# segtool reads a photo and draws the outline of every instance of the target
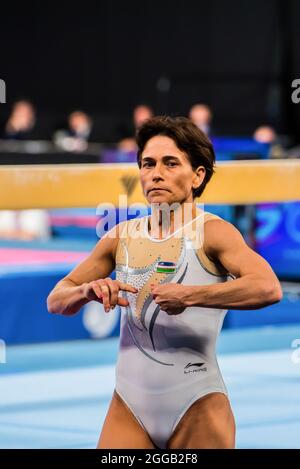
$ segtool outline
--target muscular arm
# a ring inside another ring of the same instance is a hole
[[[282,297],[282,293],[280,284],[270,265],[259,255],[248,247],[238,230],[231,224],[223,220],[211,220],[205,223],[204,250],[207,256],[212,260],[219,261],[225,268],[225,269],[236,277],[234,280],[222,283],[204,286],[195,286],[189,287],[187,302],[187,306],[199,306],[224,309],[258,309],[263,307],[280,301]]]
[[[89,256],[71,271],[68,275],[58,282],[47,298],[47,305],[49,313],[56,313],[66,315],[72,315],[78,312],[82,306],[91,301],[85,295],[85,287],[88,283],[98,279],[102,279],[110,275],[115,267],[115,256],[118,240],[118,236],[112,237],[106,236],[99,241]]]

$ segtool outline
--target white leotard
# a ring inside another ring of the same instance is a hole
[[[169,315],[156,304],[151,294],[150,283],[179,283],[185,285],[208,285],[228,281],[229,275],[222,267],[215,264],[204,254],[203,243],[198,243],[195,249],[195,239],[184,234],[177,236],[172,235],[162,240],[150,238],[148,231],[148,216],[124,223],[129,232],[119,241],[116,256],[116,273],[117,279],[135,286],[138,290],[137,294],[123,292],[130,303],[128,307],[122,309],[119,354],[116,370],[116,391],[146,431],[157,447],[166,449],[168,441],[185,412],[195,401],[207,394],[214,392],[227,393],[218,365],[215,352],[216,342],[227,310],[198,307],[188,307],[179,315]],[[197,219],[202,216],[203,223],[218,217],[207,212],[198,211]],[[171,272],[162,272],[158,262],[169,263]],[[133,232],[139,236],[132,236]]]

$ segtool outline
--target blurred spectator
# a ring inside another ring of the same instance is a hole
[[[69,151],[81,152],[86,150],[88,146],[88,143],[92,128],[93,123],[92,119],[89,115],[82,111],[73,111],[68,117],[68,128],[65,130],[60,130],[54,133],[54,140],[57,146],[58,146],[64,150]]]
[[[154,116],[153,111],[148,105],[140,104],[134,108],[132,116],[132,124],[130,128],[125,131],[126,135],[120,141],[118,145],[119,150],[127,153],[134,152],[137,150],[135,139],[134,137],[137,130],[145,121]]]
[[[18,211],[8,210],[0,210],[0,238],[26,240],[32,240],[36,239],[45,240],[49,239],[51,235],[50,225],[48,212],[44,210],[37,209],[33,210],[22,210]]]
[[[192,106],[189,112],[189,117],[196,126],[209,136],[211,135],[211,124],[213,115],[211,110],[210,107],[204,104],[199,103]]]
[[[134,138],[133,137],[129,137],[121,140],[118,144],[118,150],[120,150],[120,152],[129,153],[136,152],[137,150],[137,146]]]
[[[253,136],[254,140],[260,143],[268,144],[270,145],[269,156],[271,158],[281,158],[286,156],[286,151],[284,148],[282,140],[278,135],[273,127],[266,125],[261,125],[254,130]]]
[[[4,131],[2,137],[2,138],[6,139],[23,140],[27,139],[32,139],[32,132],[35,126],[36,122],[36,115],[35,110],[33,105],[30,101],[26,100],[17,100],[13,105],[11,113],[5,125]]]
[[[133,113],[133,117],[134,129],[135,131],[147,120],[153,117],[153,112],[151,108],[149,106],[145,105],[139,105],[134,108]]]
[[[272,127],[264,125],[263,126],[259,126],[254,132],[253,136],[256,141],[260,143],[267,143],[271,144],[275,142],[277,137],[275,130]]]
[[[69,129],[70,135],[84,140],[88,140],[90,133],[91,133],[92,123],[91,117],[89,116],[85,113],[81,111],[75,111],[70,114],[69,119]]]

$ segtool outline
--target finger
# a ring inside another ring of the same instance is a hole
[[[113,308],[114,308],[118,301],[119,286],[117,282],[113,281],[111,278],[107,278],[107,282],[110,290],[110,307]]]
[[[122,297],[118,297],[118,303],[116,303],[120,306],[124,306],[124,307],[129,305],[129,303],[127,299]]]
[[[177,315],[181,314],[184,310],[186,308],[183,308],[179,307],[181,308],[167,309],[163,310],[169,315]]]
[[[165,309],[164,307],[160,308],[169,315],[171,315],[176,314],[176,310],[173,308],[171,308],[166,305]]]
[[[91,285],[93,290],[95,294],[101,301],[102,302],[103,297],[100,286],[96,283],[98,282],[92,282],[92,284]]]
[[[119,283],[119,288],[124,291],[128,291],[133,293],[137,293],[138,291],[138,289],[126,283],[120,282]]]
[[[106,312],[109,312],[110,308],[110,293],[109,286],[103,281],[99,281],[100,286],[103,297],[103,305]]]
[[[155,284],[151,284],[150,286],[151,292],[153,295],[156,291],[156,295],[157,293],[159,290],[158,290],[160,286]]]

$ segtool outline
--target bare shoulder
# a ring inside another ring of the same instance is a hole
[[[206,255],[213,261],[218,260],[224,268],[236,278],[242,277],[246,275],[255,275],[261,279],[263,278],[267,283],[273,289],[275,285],[277,291],[281,291],[279,282],[274,272],[268,262],[261,256],[248,246],[238,229],[230,223],[222,219],[216,218],[212,218],[204,223],[204,242],[203,247]]]
[[[237,248],[242,246],[247,248],[247,246],[240,232],[234,225],[229,222],[220,218],[213,218],[205,222],[204,227],[204,243],[203,247],[206,254],[210,257],[218,257],[218,254],[225,250]]]

